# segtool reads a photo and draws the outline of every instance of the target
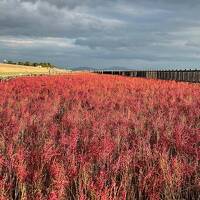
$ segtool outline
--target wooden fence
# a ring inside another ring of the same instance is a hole
[[[134,70],[135,71],[127,70],[126,71],[120,70],[97,70],[92,72],[102,74],[107,74],[118,75],[134,77],[141,77],[155,79],[169,80],[182,81],[189,82],[200,83],[200,70],[164,70],[146,71],[142,71]]]

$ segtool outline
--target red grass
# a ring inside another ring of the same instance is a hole
[[[56,200],[69,199],[91,200],[128,199],[199,199],[200,189],[200,85],[162,81],[87,74],[30,78],[20,78],[0,83],[0,199],[42,199]]]

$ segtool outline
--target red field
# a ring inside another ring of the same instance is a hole
[[[101,75],[80,74],[63,76],[24,78],[20,78],[0,83],[0,199],[55,200],[69,199],[74,200],[132,200],[136,199],[140,200],[198,199],[200,192],[200,85],[162,81]]]

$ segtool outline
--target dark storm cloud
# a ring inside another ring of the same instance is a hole
[[[40,1],[41,3],[41,1],[51,4],[49,5],[53,5],[57,7],[57,8],[61,8],[66,7],[70,9],[73,9],[77,7],[84,6],[94,7],[95,6],[101,6],[103,4],[111,3],[114,1],[104,0],[82,0],[84,1],[76,0],[19,0],[22,2],[27,2],[36,3]]]
[[[120,3],[124,4],[129,3],[135,4],[150,5],[155,4],[153,5],[160,6],[164,6],[168,5],[171,6],[178,5],[179,7],[186,6],[192,7],[198,5],[199,5],[199,0],[194,0],[190,1],[186,0],[81,0],[83,1],[77,0],[19,0],[22,2],[30,2],[35,3],[40,1],[47,2],[60,8],[65,7],[73,8],[81,6],[90,6],[88,7],[95,6],[102,6],[106,4],[107,3],[112,3],[112,4],[116,3]]]
[[[23,59],[49,59],[55,63],[62,64],[80,65],[113,65],[132,66],[136,65],[145,66],[151,66],[169,64],[180,65],[197,64],[200,60],[200,41],[199,37],[200,31],[200,18],[199,14],[200,4],[200,0],[194,0],[190,1],[186,0],[0,0],[0,60],[7,57],[15,59],[19,57]]]
[[[84,37],[95,34],[98,35],[102,32],[107,33],[111,33],[115,27],[120,25],[120,20],[99,18],[95,16],[89,15],[83,12],[77,12],[65,10],[60,10],[50,6],[51,5],[43,3],[39,0],[37,5],[33,5],[24,3],[19,3],[18,1],[10,0],[7,1],[2,1],[0,4],[0,26],[1,30],[0,35],[18,35],[52,37],[50,36],[59,37],[67,37],[69,38]],[[16,12],[12,12],[13,8]]]

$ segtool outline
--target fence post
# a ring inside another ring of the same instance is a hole
[[[175,71],[175,79],[177,82],[178,78],[178,73],[176,69]]]
[[[129,76],[134,77],[134,72],[133,71],[129,72],[132,74]]]
[[[187,81],[187,72],[185,68],[184,73],[184,81]]]
[[[170,71],[170,80],[173,80],[172,74],[173,76],[173,71],[171,69]]]
[[[189,82],[191,82],[192,78],[191,68],[188,73],[189,73],[188,83]]]
[[[180,81],[183,81],[183,71],[181,69],[180,74]]]
[[[179,82],[180,80],[180,72],[181,71],[177,70],[177,76]]]
[[[198,82],[197,69],[195,69],[195,80],[193,81]]]

